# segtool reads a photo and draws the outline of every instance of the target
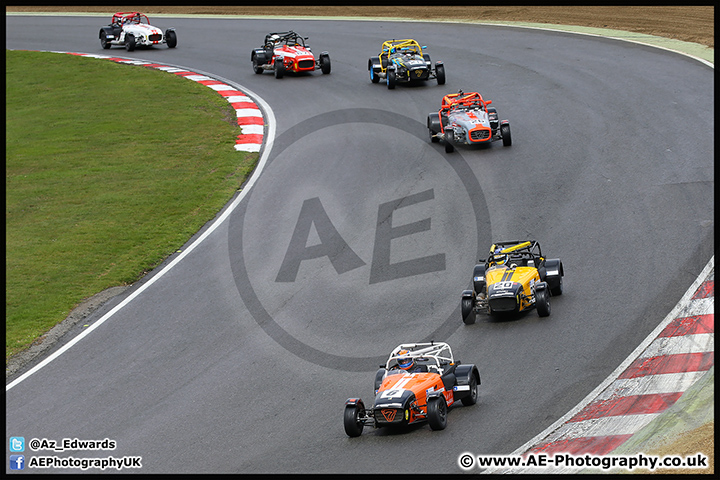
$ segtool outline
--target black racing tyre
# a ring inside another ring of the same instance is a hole
[[[274,67],[275,78],[279,79],[283,78],[286,69],[282,60],[283,59],[277,59],[275,60]]]
[[[99,37],[102,49],[109,49],[111,48],[111,44],[107,39],[106,33],[104,31],[100,31]]]
[[[135,49],[136,43],[134,35],[130,34],[129,33],[126,37],[126,39],[125,46],[127,51],[134,51]]]
[[[177,36],[175,31],[173,30],[167,30],[165,34],[166,40],[166,41],[168,48],[175,48],[177,45]]]
[[[257,55],[253,55],[252,62],[253,69],[256,74],[262,74],[264,70],[258,61],[258,57]]]
[[[365,415],[364,407],[361,403],[356,405],[347,405],[345,408],[343,421],[346,434],[351,437],[357,437],[361,435],[364,426],[363,422],[359,421],[359,417]]]
[[[394,69],[390,69],[388,70],[387,71],[387,77],[386,75],[388,89],[394,89],[396,84],[396,73]]]
[[[432,143],[438,143],[440,140],[438,136],[435,136],[440,132],[441,126],[440,121],[439,114],[435,113],[429,113],[427,121],[427,126],[429,133],[430,139]]]
[[[444,85],[446,81],[445,69],[444,64],[439,64],[441,65],[436,65],[436,76],[438,84],[439,85]]]
[[[556,286],[551,287],[551,292],[552,296],[557,296],[562,295],[563,289],[563,277],[559,275],[559,280]]]
[[[464,406],[469,406],[473,405],[477,403],[478,396],[477,387],[477,380],[475,376],[474,376],[471,371],[469,384],[470,388],[470,394],[467,396],[462,398],[461,401]]]
[[[467,325],[471,325],[475,323],[476,319],[476,313],[474,307],[472,298],[462,298],[461,303],[462,321]]]
[[[549,291],[546,287],[542,289],[536,290],[536,306],[539,317],[546,317],[550,315],[550,302]]]
[[[445,151],[446,153],[450,153],[454,152],[454,147],[450,141],[446,139],[445,142]]]
[[[506,125],[501,125],[500,130],[503,143],[503,146],[510,146],[512,143],[510,127],[509,125],[505,124]]]
[[[372,83],[378,83],[380,79],[380,78],[377,73],[372,67],[370,70],[370,79]]]
[[[375,71],[374,66],[380,63],[380,61],[379,57],[371,57],[368,61],[368,69],[370,73],[370,78],[372,83],[378,83],[380,79],[380,78],[377,71]]]
[[[447,413],[448,411],[445,399],[443,395],[438,395],[440,396],[430,398],[427,403],[427,414],[428,422],[432,430],[442,430],[446,428],[447,424]]]
[[[320,62],[321,70],[323,74],[329,74],[331,71],[331,63],[329,55],[321,55],[320,58]]]

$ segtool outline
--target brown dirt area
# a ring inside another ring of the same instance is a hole
[[[445,6],[441,7],[377,6],[351,6],[158,6],[152,7],[130,6],[115,7],[75,6],[6,6],[6,12],[82,12],[113,13],[119,11],[141,11],[148,14],[229,14],[238,15],[331,16],[364,16],[429,20],[509,21],[581,26],[628,31],[697,43],[714,49],[714,6],[498,6]],[[714,422],[686,434],[681,439],[645,454],[691,456],[698,452],[708,454],[710,466],[707,470],[659,470],[652,473],[714,473]]]
[[[420,19],[424,20],[443,19],[482,21],[511,21],[571,25],[622,30],[676,39],[696,43],[714,48],[714,6],[694,6],[445,6],[441,7],[411,6],[227,6],[104,6],[6,6],[6,12],[55,11],[113,13],[119,11],[141,11],[145,13],[265,15],[314,16],[364,16]]]

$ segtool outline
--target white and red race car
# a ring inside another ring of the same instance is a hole
[[[311,72],[317,69],[321,70],[323,74],[329,74],[332,69],[328,52],[324,51],[316,59],[309,46],[304,41],[308,39],[299,35],[293,31],[271,33],[267,34],[262,47],[253,49],[251,55],[252,66],[255,73],[261,74],[266,70],[273,70],[276,78],[281,79],[286,72],[298,73],[303,72]]]
[[[124,46],[128,52],[135,50],[136,46],[151,46],[165,43],[170,48],[176,47],[177,43],[177,36],[174,28],[167,28],[164,33],[160,28],[150,25],[148,17],[140,12],[118,12],[113,15],[110,25],[101,28],[99,34],[100,43],[103,49],[108,49],[112,46]]]

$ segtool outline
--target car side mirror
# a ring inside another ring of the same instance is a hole
[[[485,104],[488,105],[492,103],[492,100],[489,100],[485,101]]]

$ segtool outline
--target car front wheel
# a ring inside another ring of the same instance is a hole
[[[285,67],[283,62],[282,59],[276,59],[274,66],[275,78],[279,79],[283,78],[285,71]]]
[[[388,89],[394,89],[396,84],[396,74],[395,70],[387,70],[386,78],[387,84]]]
[[[454,147],[450,141],[447,137],[449,136],[447,132],[446,131],[445,146],[445,151],[446,153],[450,153],[454,152]]]
[[[135,50],[136,42],[134,35],[130,35],[132,34],[126,36],[126,40],[125,44],[126,50],[131,52]]]
[[[443,64],[439,64],[441,65],[436,65],[436,76],[438,84],[439,85],[444,85],[446,81],[445,68]]]
[[[549,290],[546,288],[542,288],[544,289],[536,290],[536,306],[538,313],[539,317],[546,317],[550,315],[550,307]]]
[[[461,307],[462,317],[464,324],[469,325],[474,324],[476,320],[476,314],[474,310],[474,307],[472,298],[463,298],[461,301]]]
[[[440,395],[439,396],[430,398],[427,404],[427,415],[429,424],[432,430],[442,430],[446,428],[447,424],[447,405],[444,396]]]
[[[170,48],[175,48],[177,44],[177,37],[176,32],[172,30],[169,30],[165,32],[167,45]]]
[[[510,146],[512,143],[510,127],[509,125],[502,125],[500,128],[501,135],[503,143],[503,146]]]
[[[356,405],[346,405],[344,413],[344,428],[347,435],[351,437],[357,437],[361,435],[364,425],[364,423],[359,420],[360,416],[365,416],[364,407],[361,403]]]
[[[331,71],[331,63],[329,55],[321,55],[320,58],[320,62],[321,70],[323,74],[329,74]]]

